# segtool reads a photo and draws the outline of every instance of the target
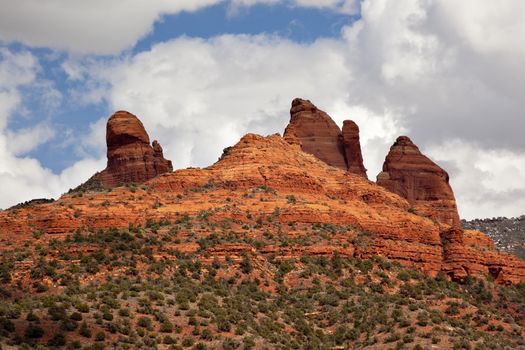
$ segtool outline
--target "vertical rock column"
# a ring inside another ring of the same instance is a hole
[[[359,130],[358,125],[354,122],[350,120],[345,120],[343,123],[342,134],[345,153],[348,171],[361,176],[367,178],[366,170],[367,170],[364,166],[360,143]]]

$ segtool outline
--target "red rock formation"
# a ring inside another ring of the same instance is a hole
[[[359,127],[352,121],[344,121],[343,132],[337,125],[328,114],[320,110],[308,100],[297,98],[292,101],[292,106],[290,111],[291,119],[284,133],[284,137],[287,142],[293,145],[300,145],[302,150],[315,156],[319,159],[330,165],[367,178],[366,171],[363,162],[359,138]]]
[[[107,124],[107,132],[106,136],[107,146],[107,156],[108,160],[106,169],[97,176],[104,187],[113,187],[125,183],[141,183],[150,179],[160,174],[172,171],[172,166],[171,161],[164,159],[162,149],[160,145],[157,141],[153,141],[153,146],[150,145],[149,137],[142,123],[137,117],[130,113],[123,111],[119,111],[110,117]]]
[[[247,134],[215,164],[205,169],[185,169],[163,174],[147,181],[147,189],[120,187],[110,192],[88,192],[81,196],[67,194],[55,201],[0,212],[0,242],[11,249],[34,242],[34,232],[44,233],[40,239],[62,238],[77,230],[93,232],[98,229],[123,228],[142,226],[149,220],[157,221],[166,219],[174,223],[183,214],[194,217],[207,212],[207,221],[213,224],[227,224],[232,233],[255,240],[262,239],[267,232],[277,232],[288,237],[313,239],[309,245],[267,246],[221,245],[202,251],[203,260],[226,255],[236,256],[248,250],[262,260],[277,256],[298,259],[304,254],[329,256],[337,252],[343,256],[368,258],[379,255],[434,275],[444,270],[451,278],[460,280],[469,275],[490,275],[499,283],[505,284],[525,282],[525,262],[509,255],[495,251],[492,241],[481,233],[454,228],[444,230],[442,225],[427,218],[409,213],[410,205],[407,200],[363,178],[329,166],[312,155],[308,154],[276,135],[265,137]],[[183,243],[185,235],[208,237],[211,230],[194,225],[186,231],[176,233]],[[176,250],[198,252],[200,245],[180,243]],[[245,230],[244,223],[251,229]],[[414,146],[409,148],[414,154]]]
[[[442,263],[442,252],[439,228],[429,220],[408,213],[409,204],[402,198],[362,178],[329,166],[312,155],[303,152],[277,135],[266,137],[247,134],[220,161],[205,169],[185,169],[161,175],[147,182],[148,192],[138,188],[134,194],[128,187],[121,187],[109,192],[90,192],[82,196],[66,195],[56,202],[29,208],[23,213],[0,213],[0,226],[7,234],[30,238],[33,230],[56,235],[65,234],[78,229],[123,228],[145,224],[148,219],[157,221],[161,219],[176,221],[180,213],[195,215],[206,210],[216,213],[209,220],[236,222],[247,222],[247,212],[251,213],[252,219],[272,217],[272,225],[278,225],[289,236],[312,234],[303,229],[297,230],[288,225],[291,221],[305,228],[318,223],[334,226],[338,225],[348,227],[348,233],[330,235],[330,240],[322,241],[314,248],[298,248],[291,251],[283,251],[281,255],[322,254],[329,255],[344,248],[345,255],[354,253],[356,257],[369,257],[379,254],[434,274],[440,271]],[[270,226],[251,232],[252,238],[261,237]],[[260,254],[270,254],[261,249]],[[238,234],[246,234],[241,228]],[[206,235],[210,232],[194,233]],[[355,246],[350,242],[355,239]]]
[[[299,143],[303,151],[314,155],[329,165],[343,169],[347,169],[344,153],[341,130],[328,114],[320,110],[308,100],[297,98],[292,101],[292,106],[290,112],[291,116],[291,120],[284,133],[284,138],[293,143]]]
[[[447,225],[459,227],[460,222],[454,195],[449,183],[449,176],[444,170],[421,153],[416,145],[407,136],[400,136],[390,149],[383,165],[383,170],[377,177],[377,184],[407,199],[417,214],[429,217]]]
[[[343,123],[342,133],[347,166],[348,171],[361,176],[367,179],[366,169],[364,166],[360,143],[359,133],[359,129],[358,125],[354,122],[350,120],[345,120]]]

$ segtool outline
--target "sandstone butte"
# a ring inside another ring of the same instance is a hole
[[[150,146],[150,139],[141,121],[133,114],[123,111],[118,111],[109,118],[107,125],[106,137],[107,149],[107,168],[94,176],[105,187],[111,188],[120,184],[131,183],[141,183],[162,174],[173,170],[171,161],[164,159],[162,147],[156,140]]]
[[[176,246],[177,250],[197,252],[204,259],[227,255],[238,258],[243,251],[248,251],[258,262],[273,257],[299,258],[302,254],[329,255],[336,253],[361,259],[379,255],[434,276],[443,271],[452,279],[461,280],[467,276],[490,275],[500,284],[511,284],[525,281],[525,262],[511,255],[498,252],[489,238],[480,232],[468,231],[433,220],[412,210],[413,204],[400,196],[358,175],[330,165],[314,156],[301,150],[302,145],[277,135],[264,137],[248,133],[216,163],[206,168],[191,168],[166,172],[147,181],[141,186],[122,186],[107,190],[65,194],[52,203],[40,203],[0,212],[0,241],[5,249],[13,249],[33,241],[34,232],[44,233],[46,237],[65,239],[71,232],[145,225],[148,220],[176,220],[182,215],[194,216],[207,212],[207,220],[213,223],[233,222],[232,232],[253,239],[261,238],[267,230],[279,230],[280,234],[296,238],[310,234],[305,228],[317,225],[345,227],[344,233],[336,231],[326,240],[307,245],[271,246],[254,247],[237,243],[216,245],[200,251],[198,245]],[[248,231],[234,228],[258,218],[269,218],[261,228],[254,224]],[[126,145],[140,141],[143,147],[148,143],[143,133],[133,134],[122,143]],[[186,234],[206,236],[211,233],[197,228]]]
[[[384,162],[382,171],[377,177],[377,184],[405,198],[412,205],[412,209],[418,213],[435,219],[450,226],[460,227],[460,220],[453,191],[449,183],[449,176],[447,172],[421,153],[417,146],[407,136],[399,136],[392,146]]]
[[[327,113],[319,109],[308,100],[297,98],[292,101],[292,106],[290,112],[291,117],[290,122],[284,133],[284,137],[289,143],[300,145],[302,150],[315,156],[329,165],[343,169],[366,178],[366,170],[363,164],[359,136],[359,127],[351,120],[344,121],[342,132],[339,127]]]

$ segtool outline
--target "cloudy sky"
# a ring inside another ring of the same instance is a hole
[[[344,119],[353,119],[360,125],[365,163],[370,178],[375,180],[389,147],[398,135],[408,134],[422,150],[450,173],[462,218],[525,215],[525,0],[480,1],[476,0],[231,0],[0,0],[0,209],[36,197],[57,197],[105,167],[105,122],[114,110],[126,109],[141,117],[151,137],[159,140],[176,168],[211,165],[226,147],[235,143],[246,131],[263,134],[282,133],[288,121],[290,101],[295,97],[309,98],[341,125]]]

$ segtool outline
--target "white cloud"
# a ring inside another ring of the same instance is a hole
[[[97,76],[108,79],[111,85],[108,100],[114,110],[125,109],[137,114],[143,121],[151,136],[160,140],[166,154],[177,168],[193,165],[206,166],[215,161],[224,147],[232,145],[246,132],[273,133],[283,131],[289,119],[289,105],[294,97],[310,98],[342,124],[343,114],[355,112],[370,115],[379,128],[363,130],[367,140],[393,135],[395,123],[386,124],[390,128],[381,128],[380,117],[364,110],[345,109],[349,73],[345,64],[344,48],[340,42],[332,40],[320,40],[310,45],[301,45],[279,38],[264,36],[234,36],[226,35],[209,40],[183,38],[154,46],[151,50],[97,72]]]
[[[477,145],[464,142],[456,139],[447,141],[446,143],[434,145],[426,150],[430,156],[447,167],[451,176],[451,182],[457,197],[459,208],[465,218],[508,216],[519,216],[525,214],[525,152],[514,152],[502,149],[487,150]]]
[[[112,55],[133,47],[141,39],[151,32],[156,21],[161,20],[163,15],[175,14],[185,11],[196,11],[205,7],[218,4],[228,0],[108,0],[70,0],[66,1],[56,0],[0,0],[0,41],[9,42],[19,42],[32,47],[47,47],[79,54],[91,54]],[[296,6],[323,8],[354,14],[358,10],[357,0],[231,0],[231,8],[247,7],[260,3],[269,4],[286,3]],[[70,70],[70,75],[76,73]]]
[[[19,53],[15,53],[5,48],[0,48],[0,89],[4,90],[7,89],[12,89],[24,84],[28,84],[34,80],[38,69],[38,65],[36,57],[29,52],[25,51]]]
[[[518,52],[522,55],[525,54],[525,48],[522,41],[525,30],[525,2],[517,0],[501,0],[496,3],[481,3],[476,0],[464,0],[460,1],[448,0],[434,1],[430,7],[429,11],[435,20],[434,25],[452,40],[461,45],[466,45],[476,52],[483,54],[513,54]]]
[[[51,126],[45,123],[41,123],[33,127],[23,129],[15,132],[8,130],[6,134],[7,142],[7,151],[14,155],[18,155],[26,153],[47,142],[53,138],[55,133]]]
[[[5,49],[0,49],[0,181],[2,188],[0,199],[0,208],[4,208],[26,200],[42,197],[56,197],[69,188],[77,186],[80,182],[84,181],[96,171],[103,167],[103,160],[96,160],[89,158],[79,161],[57,175],[45,168],[35,159],[19,156],[34,149],[41,144],[50,140],[54,135],[53,129],[46,123],[41,123],[21,130],[13,131],[7,128],[8,122],[15,112],[23,108],[23,97],[20,89],[30,86],[35,86],[40,93],[42,88],[48,86],[46,81],[38,81],[37,76],[40,66],[37,58],[28,52],[15,53]],[[53,100],[55,97],[44,96],[44,100],[49,99]]]
[[[359,0],[230,0],[230,8],[234,14],[237,13],[240,8],[253,6],[259,4],[274,5],[278,4],[296,7],[304,7],[311,8],[326,9],[351,15],[358,14],[359,12]]]
[[[100,0],[85,1],[81,0],[48,0],[44,1],[36,0],[0,0],[0,39],[7,42],[16,41],[35,47],[47,47],[79,53],[114,54],[131,47],[141,38],[151,31],[154,22],[158,20],[164,14],[174,14],[183,11],[194,11],[206,6],[218,3],[222,0],[114,0],[110,1]]]

